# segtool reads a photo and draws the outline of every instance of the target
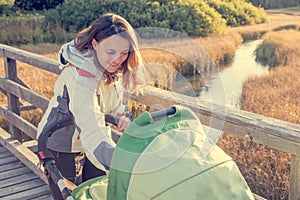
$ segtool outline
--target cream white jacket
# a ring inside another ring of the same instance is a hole
[[[62,71],[56,82],[54,90],[54,95],[51,99],[47,110],[38,126],[38,130],[37,137],[38,137],[46,123],[50,112],[52,108],[58,106],[57,97],[62,95],[64,84],[67,88],[69,97],[69,108],[75,118],[76,127],[75,132],[70,126],[70,130],[66,129],[64,133],[53,135],[49,138],[50,143],[47,147],[53,150],[64,152],[78,152],[83,150],[91,162],[100,169],[105,170],[109,167],[111,156],[114,150],[115,144],[111,137],[111,128],[105,125],[105,114],[111,113],[114,114],[124,114],[125,108],[122,102],[123,98],[123,89],[121,81],[117,81],[113,84],[105,85],[102,79],[102,73],[95,65],[91,57],[76,50],[73,41],[64,45],[59,52],[59,60]]]

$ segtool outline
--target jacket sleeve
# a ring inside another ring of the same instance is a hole
[[[113,98],[113,101],[116,101],[112,104],[114,104],[112,111],[111,109],[111,114],[117,116],[125,115],[128,118],[132,121],[133,121],[133,117],[132,116],[128,110],[128,108],[123,102],[123,94],[124,90],[122,85],[122,81],[120,79],[119,81],[115,83],[115,89],[117,94],[117,98]]]
[[[110,127],[105,125],[105,114],[100,112],[100,106],[98,105],[97,92],[97,78],[92,78],[79,75],[74,68],[70,68],[66,70],[73,70],[73,76],[70,76],[66,81],[68,89],[70,101],[70,110],[73,114],[75,119],[76,124],[79,128],[81,144],[89,160],[98,168],[106,171],[109,167],[114,149],[115,145],[111,137],[111,131]]]
[[[100,85],[99,83],[99,90],[98,90],[100,97],[100,104],[102,107],[104,113],[107,114],[109,113],[116,116],[119,116],[123,114],[125,110],[125,106],[123,103],[123,88],[121,84],[121,81],[118,81],[113,84],[108,85],[107,87],[103,81]]]

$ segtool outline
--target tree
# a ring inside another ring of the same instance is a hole
[[[54,8],[58,5],[63,3],[65,1],[63,0],[15,0],[14,5],[22,10],[41,10],[45,9],[47,10],[53,8]]]

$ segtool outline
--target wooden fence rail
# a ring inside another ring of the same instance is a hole
[[[167,108],[171,105],[178,104],[189,107],[196,113],[202,123],[208,127],[231,133],[240,137],[246,137],[253,141],[291,154],[292,155],[291,166],[289,199],[293,200],[300,199],[300,125],[295,124],[255,114],[240,110],[232,109],[220,105],[216,105],[202,101],[198,98],[189,97],[184,95],[148,86],[144,88],[144,95],[134,96],[136,95],[125,94],[125,98],[131,99],[150,107],[160,105],[158,106]],[[37,128],[29,122],[20,117],[20,111],[35,108],[47,109],[48,99],[27,88],[17,76],[16,60],[59,75],[58,63],[55,60],[8,46],[0,44],[0,54],[4,59],[5,77],[0,77],[0,91],[4,92],[8,98],[8,106],[0,105],[0,116],[6,119],[9,123],[9,131],[12,140],[17,140],[21,141],[21,131],[34,139],[36,135]],[[20,107],[19,98],[27,101],[29,105]],[[36,172],[38,175],[43,176],[40,172]]]

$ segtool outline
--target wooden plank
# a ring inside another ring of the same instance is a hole
[[[51,194],[49,194],[51,193],[47,194],[37,197],[31,198],[31,200],[53,200],[53,198]]]
[[[27,173],[31,173],[30,169],[28,169],[28,168],[24,166],[25,167],[18,168],[13,170],[13,174],[12,171],[8,171],[2,172],[0,174],[0,181],[11,177],[13,176],[17,176]]]
[[[36,127],[32,124],[21,117],[12,112],[4,106],[0,105],[0,116],[3,116],[8,122],[13,124],[16,126],[30,137],[33,139],[37,138],[36,137],[37,127]]]
[[[290,200],[300,200],[300,165],[300,157],[293,155],[292,154],[291,165],[290,182],[289,199]]]
[[[39,197],[44,196],[49,197],[50,192],[49,191],[49,187],[46,185],[44,185],[36,188],[28,189],[28,190],[13,194],[9,195],[9,199],[19,200],[30,199],[41,198]],[[49,199],[44,199],[47,200],[51,200],[54,198],[50,197]]]
[[[6,179],[2,180],[0,180],[0,188],[9,187],[11,186],[14,187],[14,185],[18,184],[22,182],[25,182],[29,180],[37,179],[40,177],[38,177],[33,173],[25,173],[27,174],[23,174],[16,176],[10,177]]]
[[[46,183],[48,183],[47,179],[44,173],[42,168],[39,167],[39,160],[36,154],[35,154],[26,147],[19,142],[15,140],[11,140],[10,136],[6,131],[1,128],[0,129],[0,143],[4,146],[15,156],[26,166]]]
[[[0,146],[0,153],[3,152],[7,152],[7,149],[1,145]]]
[[[44,111],[47,109],[49,100],[45,97],[31,90],[30,89],[10,80],[2,78],[0,78],[0,87],[4,90],[14,95],[15,96],[19,97],[30,103],[36,107],[40,108]]]
[[[32,141],[28,141],[21,143],[30,150],[35,153],[38,151],[37,144],[38,142],[35,140],[30,140]]]
[[[33,53],[19,49],[6,45],[0,44],[0,55],[4,57],[8,57],[15,60],[19,60],[20,61],[39,68],[53,73],[58,74],[61,72],[58,67],[59,64],[58,61]]]
[[[12,163],[18,161],[18,159],[16,157],[12,156],[8,157],[7,157],[0,159],[0,166],[1,166],[8,163]]]
[[[20,168],[24,166],[21,162],[17,161],[18,162],[13,162],[2,165],[0,165],[0,173],[3,172],[15,169],[16,168]],[[12,154],[11,156],[13,156]]]
[[[9,152],[7,151],[5,152],[1,152],[0,155],[0,159],[12,156],[13,155]]]
[[[10,59],[12,58],[5,57],[4,60],[5,68],[5,72],[6,78],[11,79],[9,80],[16,81],[17,79],[17,73],[16,60]],[[8,104],[8,109],[16,114],[16,115],[20,115],[19,105],[19,98],[12,94],[8,93],[7,92]],[[10,123],[9,126],[9,131],[12,136],[12,138],[21,141],[22,139],[21,131],[15,125]]]
[[[40,179],[33,179],[35,180],[31,180],[24,182],[22,182],[16,185],[13,186],[15,187],[11,187],[1,188],[0,191],[0,198],[2,198],[6,196],[9,196],[13,194],[21,192],[32,189],[33,188],[37,188],[42,186],[46,184]]]

